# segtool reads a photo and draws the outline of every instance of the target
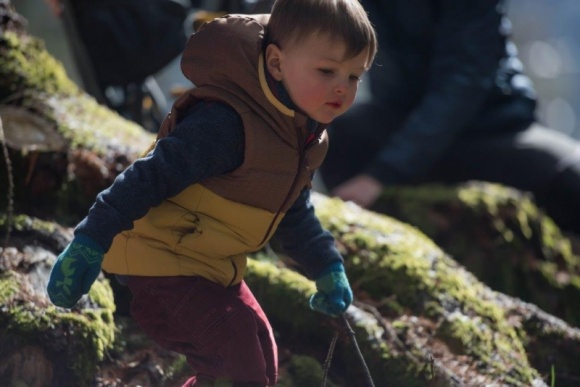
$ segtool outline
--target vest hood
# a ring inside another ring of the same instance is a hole
[[[215,19],[205,24],[188,39],[181,63],[182,72],[196,87],[196,98],[210,98],[214,95],[220,95],[219,99],[227,103],[231,102],[222,97],[227,94],[242,101],[253,111],[260,114],[273,129],[287,127],[288,117],[292,118],[296,127],[305,127],[308,120],[306,116],[286,106],[273,95],[267,84],[263,60],[263,42],[269,15],[229,15]],[[295,142],[295,134],[280,131],[279,136],[289,143]]]
[[[253,17],[242,15],[227,15],[206,23],[195,33],[188,40],[181,62],[181,68],[184,75],[197,87],[201,87],[209,85],[231,90],[233,86],[244,88],[254,88],[258,83],[258,58],[262,50],[262,44],[269,15],[257,15]]]

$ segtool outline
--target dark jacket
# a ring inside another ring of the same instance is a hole
[[[475,136],[487,136],[491,134],[524,129],[534,120],[535,96],[530,80],[522,74],[522,64],[517,57],[517,49],[510,39],[511,25],[505,14],[505,2],[500,0],[362,0],[377,30],[379,42],[379,53],[370,74],[373,99],[389,116],[382,125],[376,125],[377,131],[384,130],[384,138],[389,137],[380,153],[366,171],[385,183],[397,183],[422,173],[436,162],[457,138]],[[388,126],[389,130],[380,129]]]

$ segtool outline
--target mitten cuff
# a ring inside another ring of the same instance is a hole
[[[344,266],[342,262],[335,262],[325,267],[319,274],[317,278],[319,278],[332,272],[345,272]]]
[[[104,254],[104,250],[94,239],[89,236],[85,234],[79,233],[80,234],[76,234],[72,242],[73,243],[79,244],[96,251],[101,254]]]

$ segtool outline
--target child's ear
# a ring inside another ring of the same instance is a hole
[[[265,54],[266,67],[270,74],[278,81],[282,81],[282,72],[281,67],[282,53],[279,48],[276,44],[271,43],[267,46]]]

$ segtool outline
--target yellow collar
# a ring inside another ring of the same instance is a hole
[[[295,111],[287,107],[275,97],[268,86],[265,74],[264,65],[264,59],[263,54],[260,54],[259,59],[258,67],[259,77],[260,84],[263,91],[269,101],[281,112],[286,115],[290,117],[295,117]]]

